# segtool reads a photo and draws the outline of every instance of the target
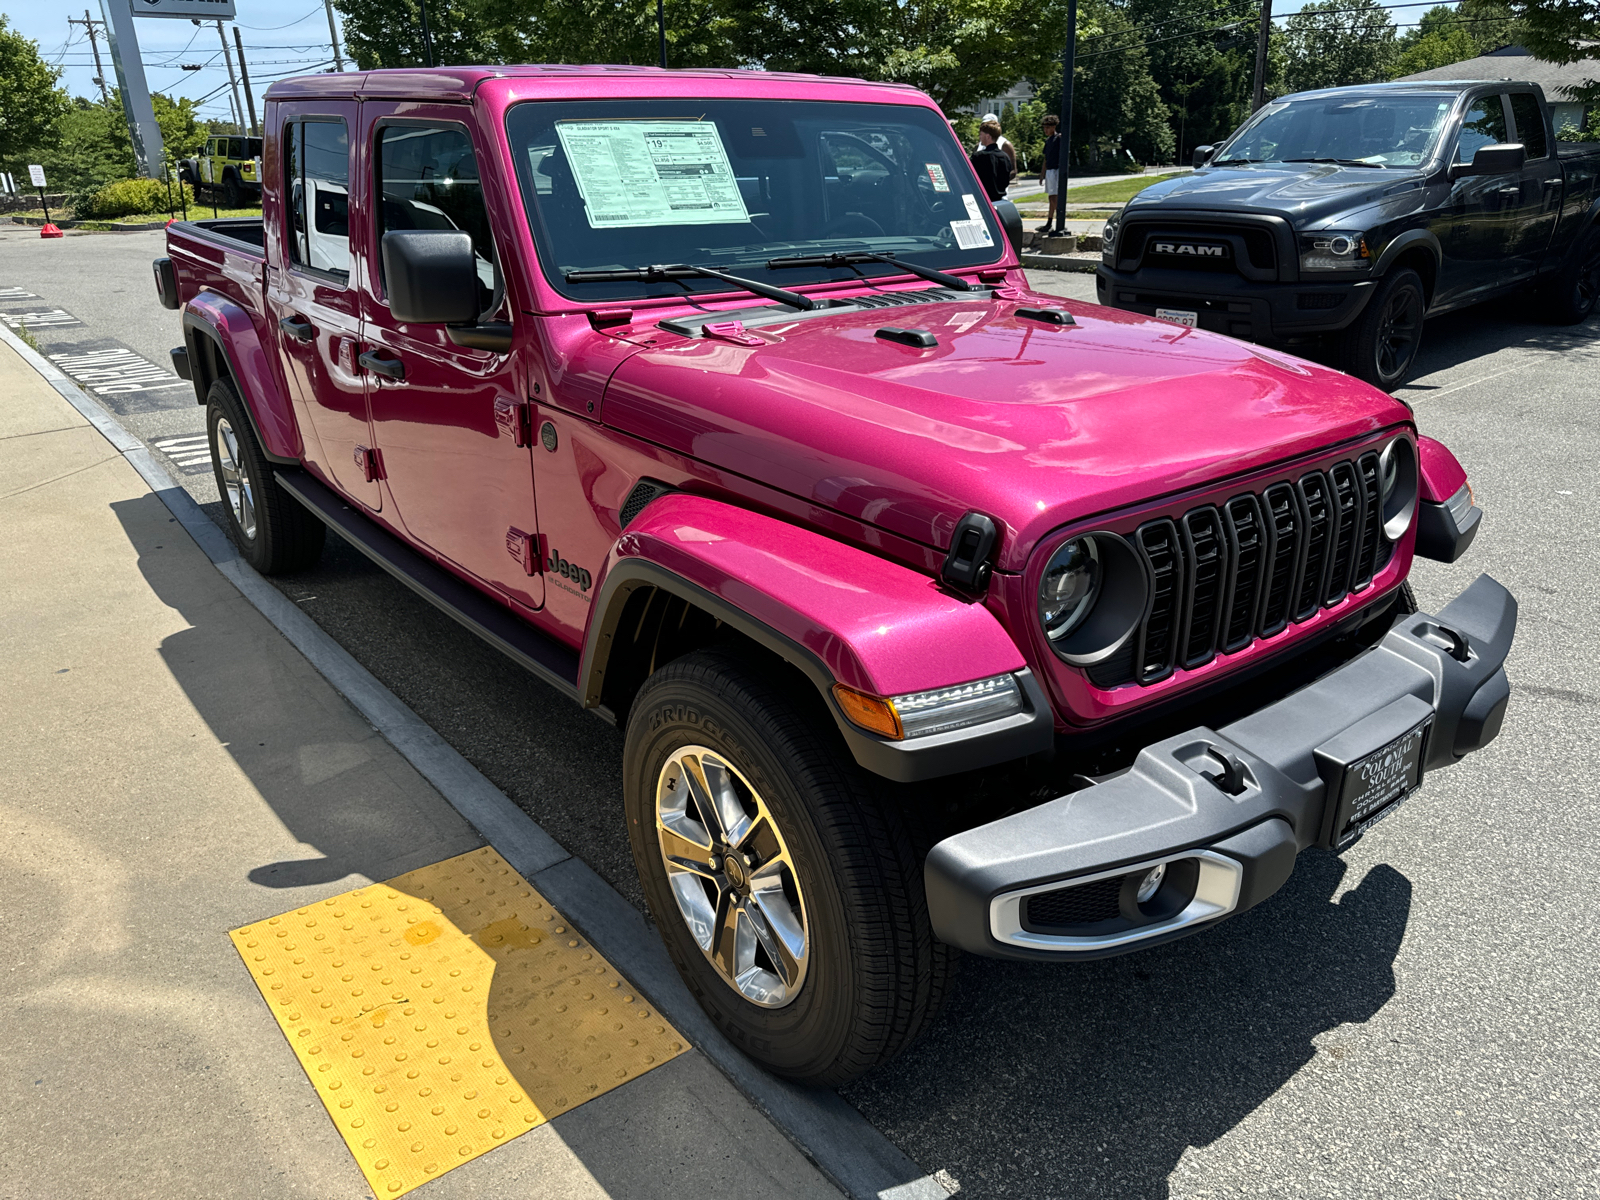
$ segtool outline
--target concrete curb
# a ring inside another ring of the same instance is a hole
[[[1094,274],[1099,264],[1098,258],[1091,260],[1082,260],[1050,255],[1028,253],[1024,252],[1020,256],[1024,268],[1053,270],[1077,273]]]
[[[627,975],[728,1079],[803,1152],[833,1184],[854,1200],[944,1200],[949,1194],[835,1092],[796,1086],[757,1067],[720,1034],[684,986],[659,939],[639,911],[581,861],[568,852],[297,607],[239,557],[231,542],[139,439],[50,362],[0,324],[0,341],[11,347],[125,457],[224,576],[375,727],[505,859],[557,906],[618,969]]]

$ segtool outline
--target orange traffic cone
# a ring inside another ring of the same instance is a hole
[[[40,238],[60,238],[64,237],[64,233],[58,226],[53,223],[47,223],[40,228]]]

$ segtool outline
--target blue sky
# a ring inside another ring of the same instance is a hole
[[[322,0],[236,0],[237,17],[257,104],[271,78],[323,69],[332,59],[327,20]],[[139,19],[135,23],[150,90],[200,100],[203,117],[231,120],[226,74],[215,24],[197,27],[185,19]],[[91,50],[82,25],[68,26],[68,17],[83,18],[85,7],[96,21],[102,17],[99,0],[35,0],[31,3],[0,0],[0,10],[12,29],[37,42],[46,61],[63,67],[62,82],[73,95],[97,96]],[[100,43],[110,86],[115,83],[104,39]],[[178,64],[202,64],[200,71],[183,72]],[[232,28],[224,22],[231,55],[234,43]]]
[[[324,6],[321,0],[236,0],[237,22],[243,36],[253,89],[258,99],[271,78],[320,70],[329,65],[332,55]],[[150,89],[202,101],[200,112],[206,118],[232,119],[225,71],[215,26],[198,27],[183,19],[139,19],[136,25]],[[63,84],[75,95],[94,96],[92,53],[82,25],[68,26],[68,17],[82,18],[85,6],[96,20],[101,17],[99,0],[37,0],[26,4],[0,0],[0,11],[14,29],[38,43],[46,60],[63,68]],[[1425,7],[1407,5],[1390,14],[1401,26],[1416,20]],[[1298,10],[1304,0],[1273,0],[1274,16],[1280,18]],[[201,65],[199,71],[183,72],[179,64]],[[233,37],[230,27],[227,39],[232,53]],[[1395,5],[1403,0],[1382,0]]]

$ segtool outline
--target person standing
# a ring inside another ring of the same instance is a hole
[[[982,123],[992,123],[996,130],[996,143],[1002,152],[1006,154],[1010,164],[1010,172],[1012,177],[1017,176],[1017,153],[1013,144],[1000,131],[1001,127],[998,115],[993,113],[985,114],[981,119]]]
[[[1058,221],[1058,196],[1060,173],[1061,138],[1059,134],[1059,118],[1053,114],[1047,114],[1042,121],[1042,130],[1046,137],[1040,179],[1044,186],[1048,203],[1047,217],[1039,232],[1048,235],[1054,230],[1060,233],[1064,224],[1065,198],[1060,197]]]
[[[997,123],[986,120],[980,127],[979,138],[980,146],[973,153],[970,160],[976,173],[990,200],[998,201],[1004,198],[1011,178],[1010,160],[999,146],[1000,129]]]

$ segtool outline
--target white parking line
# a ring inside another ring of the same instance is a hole
[[[76,354],[51,354],[49,358],[77,382],[96,394],[110,395],[190,386],[188,382],[144,359],[131,350],[119,347]]]
[[[0,300],[34,299],[38,298],[36,294],[26,291],[19,287],[0,287]]]
[[[177,465],[189,468],[208,466],[211,461],[211,455],[208,437],[203,434],[195,435],[166,437],[153,439],[151,445],[162,452]]]
[[[76,317],[62,309],[54,309],[14,314],[0,314],[0,319],[13,329],[59,327],[83,324]]]

